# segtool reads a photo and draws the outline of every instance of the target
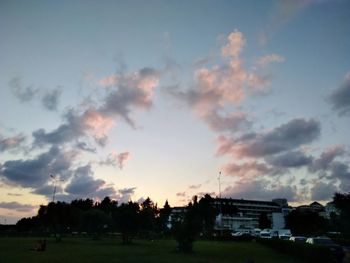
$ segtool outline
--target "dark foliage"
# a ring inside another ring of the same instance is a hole
[[[335,213],[333,216],[333,220],[335,220],[337,224],[338,222],[339,230],[341,231],[345,234],[350,235],[350,192],[346,194],[336,193],[333,198],[333,202],[335,206],[339,211],[340,213],[338,217]]]
[[[173,228],[173,233],[176,240],[178,244],[178,251],[188,253],[193,251],[193,243],[198,235],[200,234],[208,236],[213,232],[216,210],[209,204],[212,200],[211,195],[206,195],[198,202],[197,196],[194,196],[192,201],[188,205],[186,211],[182,217],[174,223]]]
[[[321,216],[317,212],[307,211],[303,211],[295,210],[290,213],[286,218],[286,228],[291,229],[293,235],[300,235],[313,236],[322,235],[327,232],[328,226],[328,220]]]
[[[171,208],[168,202],[168,200],[167,199],[162,209],[159,210],[159,217],[156,218],[157,230],[157,232],[167,236],[170,234],[170,229],[169,231],[168,225],[169,217],[171,213]]]
[[[309,244],[303,243],[298,243],[287,241],[276,239],[258,239],[258,242],[275,250],[279,252],[287,254],[291,256],[305,260],[310,263],[328,263],[333,262],[333,258],[329,249],[325,247],[315,246]]]
[[[134,237],[135,237],[139,230],[140,222],[139,216],[140,208],[138,204],[139,203],[128,202],[130,203],[125,204],[121,204],[115,212],[113,216],[116,222],[117,228],[121,233],[122,235],[122,243],[126,245],[131,243]]]

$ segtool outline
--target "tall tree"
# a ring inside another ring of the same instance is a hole
[[[139,229],[139,214],[140,208],[138,203],[134,203],[130,201],[129,203],[125,204],[121,204],[115,212],[113,216],[116,222],[118,230],[121,232],[122,236],[122,243],[125,244],[130,244],[137,233]]]
[[[216,210],[213,205],[213,198],[208,194],[205,195],[205,196],[201,198],[198,204],[198,210],[200,218],[201,224],[201,230],[204,236],[208,237],[212,236],[212,234],[214,227],[216,215]]]
[[[149,237],[155,230],[156,222],[156,218],[158,215],[158,211],[157,207],[149,197],[141,203],[140,214],[140,231],[147,237]]]
[[[340,225],[339,226],[342,232],[349,234],[350,234],[350,192],[346,194],[336,193],[335,194],[333,198],[333,202],[336,208],[340,211],[339,220]]]
[[[294,235],[310,235],[308,236],[317,235],[322,235],[327,231],[328,227],[328,220],[321,216],[317,212],[307,211],[303,211],[295,210],[290,213],[286,218],[286,227],[290,229]]]
[[[171,208],[168,202],[168,200],[167,199],[162,209],[160,209],[159,213],[159,217],[157,218],[158,222],[158,230],[162,233],[166,235],[169,233],[168,222],[169,224],[169,219],[171,212]]]
[[[182,252],[188,253],[193,251],[193,243],[195,240],[201,229],[201,221],[199,211],[198,199],[195,195],[192,202],[190,202],[186,208],[186,212],[183,219],[176,222],[174,222],[173,231],[175,239],[177,242],[179,251]]]

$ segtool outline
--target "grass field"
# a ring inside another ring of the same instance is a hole
[[[37,240],[36,238],[0,238],[0,263],[45,263],[104,262],[136,262],[140,263],[147,262],[179,262],[184,263],[188,262],[209,263],[209,262],[216,263],[226,262],[235,263],[245,263],[254,260],[254,263],[301,263],[301,261],[295,260],[255,243],[200,241],[195,242],[194,248],[195,252],[191,254],[180,254],[175,251],[176,243],[172,240],[163,240],[153,241],[136,240],[133,245],[125,246],[121,245],[119,240],[106,238],[96,241],[86,238],[65,238],[61,243],[57,243],[52,239],[47,239],[47,250],[44,252],[31,251]]]

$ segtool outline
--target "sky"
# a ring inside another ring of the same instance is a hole
[[[93,198],[97,201],[109,196],[119,202],[141,201],[149,197],[161,207],[167,199],[171,206],[184,205],[195,195],[210,194],[214,196],[263,200],[285,198],[293,205],[331,201],[334,192],[350,192],[350,5],[347,0],[215,1],[211,0],[171,1],[78,1],[16,1],[0,0],[0,223],[15,223],[19,218],[36,215],[39,205],[51,202],[56,185],[55,200],[68,202],[78,198]]]

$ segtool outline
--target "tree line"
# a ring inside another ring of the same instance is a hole
[[[101,202],[95,202],[91,199],[80,199],[74,200],[69,203],[63,202],[51,202],[47,205],[41,205],[36,216],[19,220],[16,225],[18,232],[30,231],[38,233],[53,233],[58,240],[64,233],[86,233],[97,239],[104,233],[120,233],[123,244],[130,244],[135,237],[152,239],[158,237],[174,237],[177,241],[179,251],[191,251],[194,240],[199,236],[210,238],[214,236],[214,228],[216,216],[221,212],[234,215],[238,213],[238,209],[234,207],[223,207],[219,210],[213,206],[214,199],[207,194],[200,199],[196,196],[183,208],[175,215],[167,200],[161,209],[149,198],[140,203],[135,202],[121,203],[106,197]],[[344,194],[336,193],[333,198],[333,203],[339,212],[331,214],[331,218],[327,219],[314,212],[292,211],[286,218],[286,227],[291,229],[294,235],[314,235],[323,234],[329,231],[339,231],[350,234],[350,194]],[[259,219],[259,228],[268,228],[272,225],[266,214],[262,214]],[[168,220],[171,214],[171,221]]]
[[[173,218],[171,229],[169,226],[169,217],[172,209],[167,200],[162,208],[158,208],[157,206],[149,197],[140,204],[136,202],[120,203],[107,197],[100,202],[95,202],[91,199],[78,199],[74,200],[69,203],[63,202],[51,202],[47,205],[41,205],[36,216],[20,219],[16,225],[18,231],[23,232],[30,231],[38,233],[53,233],[56,237],[58,241],[63,234],[80,233],[85,233],[92,236],[97,239],[102,233],[113,233],[117,232],[121,234],[123,244],[130,244],[135,236],[150,239],[161,236],[170,236],[174,235],[179,242],[179,247],[187,247],[182,245],[185,234],[190,236],[189,240],[194,240],[195,236],[200,232],[207,236],[212,235],[216,214],[216,210],[211,206],[212,198],[210,195],[206,195],[199,200],[196,196],[178,216]]]

